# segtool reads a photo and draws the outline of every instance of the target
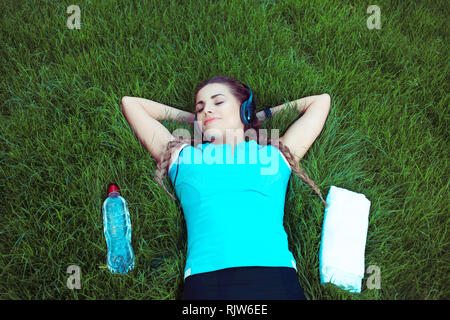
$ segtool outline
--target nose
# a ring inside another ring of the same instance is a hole
[[[202,116],[204,117],[209,116],[207,117],[212,117],[215,113],[213,109],[214,107],[210,105],[205,105],[204,109],[201,112]]]
[[[213,105],[211,104],[206,104],[203,111],[206,113],[212,113]]]

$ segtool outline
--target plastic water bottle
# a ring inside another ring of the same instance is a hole
[[[110,184],[108,187],[108,196],[103,203],[102,207],[104,231],[107,244],[107,266],[111,273],[119,273],[124,274],[133,269],[134,267],[135,259],[131,243],[131,222],[127,202],[120,194],[118,186],[114,184]]]

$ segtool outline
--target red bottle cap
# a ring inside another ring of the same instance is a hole
[[[117,185],[115,184],[110,184],[108,187],[108,195],[112,192],[119,192],[120,194],[120,191]]]

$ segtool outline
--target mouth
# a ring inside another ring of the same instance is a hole
[[[211,122],[212,121],[218,119],[216,118],[212,118],[207,120],[204,122],[205,125]]]

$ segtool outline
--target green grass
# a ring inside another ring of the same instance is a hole
[[[0,142],[2,211],[0,215],[0,299],[180,299],[183,291],[183,272],[186,254],[186,227],[181,209],[153,179],[156,163],[135,137],[121,111],[120,98],[125,95],[142,97],[193,112],[194,87],[200,82],[217,75],[229,75],[251,86],[259,110],[310,95],[328,92],[332,98],[332,108],[324,129],[300,164],[320,187],[325,198],[331,184],[362,193],[372,202],[364,265],[378,265],[381,271],[381,289],[368,290],[364,277],[362,294],[349,293],[332,285],[320,285],[318,259],[324,211],[319,198],[298,178],[292,177],[288,188],[285,221],[290,247],[298,263],[300,282],[308,299],[450,299],[449,216],[449,114],[448,3],[444,1],[425,1],[410,3],[399,1],[356,2],[342,1],[206,1],[202,4],[186,1],[146,1],[140,4],[129,1],[78,1],[71,3],[48,1],[1,1],[1,109]],[[126,276],[112,275],[106,270],[106,244],[102,230],[101,207],[109,182],[117,182],[129,204],[133,230],[133,246],[136,256],[136,268]],[[290,111],[277,115],[262,127],[284,130],[297,116]],[[366,8],[372,4],[381,7],[381,30],[368,30]],[[81,266],[81,290],[69,290],[66,285],[68,265]],[[66,25],[69,4],[77,4],[81,10],[81,30],[69,30]],[[163,121],[170,131],[184,125]]]

